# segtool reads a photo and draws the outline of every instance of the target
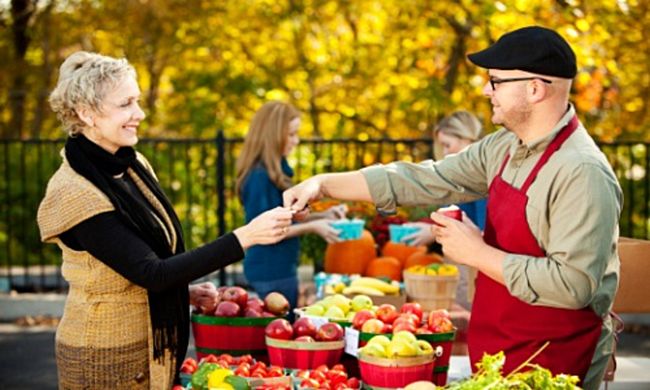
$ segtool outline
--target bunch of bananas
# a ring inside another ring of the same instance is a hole
[[[350,295],[361,294],[373,296],[399,295],[400,291],[400,287],[398,282],[388,282],[372,277],[359,277],[351,281],[350,285],[342,290],[343,294]]]
[[[420,265],[416,265],[408,268],[405,272],[422,275],[427,275],[450,276],[457,275],[459,271],[457,267],[453,265],[447,264],[432,263],[426,266]]]

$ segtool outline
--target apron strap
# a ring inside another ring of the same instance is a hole
[[[567,125],[562,129],[549,145],[527,178],[520,190],[525,193],[527,192],[530,186],[536,178],[538,173],[550,158],[553,153],[557,151],[568,137],[574,132],[578,125],[578,121],[577,116],[574,115]]]

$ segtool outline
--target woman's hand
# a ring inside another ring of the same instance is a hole
[[[306,223],[310,225],[310,229],[312,232],[319,235],[328,243],[332,243],[342,241],[339,237],[340,231],[331,226],[332,220],[322,219],[312,221]]]
[[[214,284],[210,282],[201,283],[188,286],[189,288],[190,304],[196,307],[203,313],[209,313],[214,312],[219,294]]]
[[[254,245],[274,244],[284,239],[288,233],[292,220],[292,212],[289,208],[276,207],[276,208],[265,212],[259,215],[247,224],[237,229],[233,232],[238,239],[243,249],[246,249]]]
[[[346,204],[341,204],[339,205],[333,206],[328,209],[321,214],[323,219],[341,219],[346,218],[346,214],[348,210],[348,208]]]
[[[423,222],[411,222],[409,223],[405,223],[404,226],[415,227],[419,229],[417,232],[407,235],[402,238],[402,241],[409,242],[409,245],[414,246],[426,246],[433,243],[435,241],[435,237],[431,229],[431,224]]]

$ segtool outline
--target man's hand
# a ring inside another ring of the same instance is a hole
[[[403,242],[409,242],[409,245],[414,246],[426,246],[434,242],[435,238],[433,233],[430,227],[433,225],[423,222],[411,222],[409,223],[405,223],[404,226],[417,227],[419,230],[414,233],[404,236],[402,239]]]
[[[481,231],[464,212],[462,222],[444,215],[438,212],[432,212],[431,219],[439,225],[430,225],[430,228],[436,241],[442,245],[444,255],[451,260],[461,264],[465,264],[476,267],[476,256],[487,246],[483,239]]]
[[[290,208],[294,214],[294,219],[299,221],[305,219],[309,212],[308,205],[309,201],[317,200],[323,197],[321,186],[321,182],[319,176],[314,176],[284,191],[283,196],[284,208]]]

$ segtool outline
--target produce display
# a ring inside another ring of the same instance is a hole
[[[229,287],[224,286],[217,289],[217,295],[213,303],[200,308],[195,307],[195,313],[220,317],[247,317],[251,318],[262,317],[281,317],[286,315],[290,309],[288,300],[281,294],[277,292],[270,292],[263,300],[255,297],[249,297],[248,293],[244,288],[236,286]]]
[[[356,313],[352,321],[352,326],[356,329],[366,333],[384,334],[389,333],[394,333],[405,330],[417,334],[447,333],[453,331],[454,327],[448,311],[443,309],[432,311],[428,313],[424,313],[422,307],[416,302],[403,304],[399,311],[393,305],[387,304],[381,305],[374,310],[370,309],[365,309]]]
[[[399,283],[395,281],[391,282],[387,282],[381,279],[372,277],[352,277],[347,284],[342,281],[337,281],[325,285],[324,292],[327,295],[339,294],[352,295],[360,294],[373,296],[400,295],[400,287]]]
[[[414,265],[406,269],[405,268],[405,272],[419,275],[429,275],[446,276],[450,276],[457,275],[459,272],[458,267],[448,264],[432,263],[428,265]]]

